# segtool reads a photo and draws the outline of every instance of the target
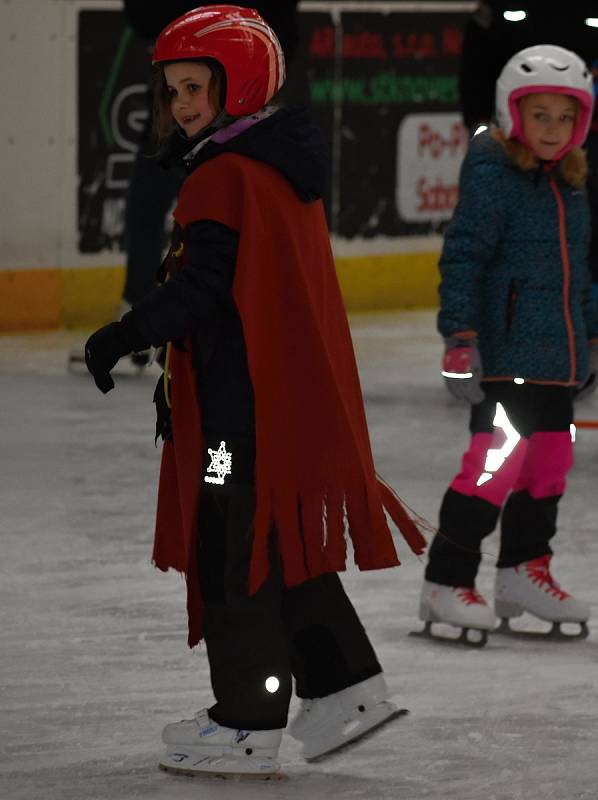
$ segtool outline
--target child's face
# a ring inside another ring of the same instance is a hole
[[[523,131],[527,141],[535,153],[540,159],[550,161],[570,140],[574,131],[577,114],[577,103],[572,97],[554,93],[533,93],[522,97],[519,108],[521,116]]]
[[[170,64],[165,64],[164,73],[166,83],[171,100],[170,110],[176,122],[189,138],[196,135],[213,121],[217,113],[209,101],[209,86],[212,72],[205,64],[190,62],[178,62]]]

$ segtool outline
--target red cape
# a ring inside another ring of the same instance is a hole
[[[233,291],[243,327],[255,400],[256,428],[256,506],[249,590],[254,593],[268,575],[268,536],[275,525],[286,585],[292,586],[319,575],[346,568],[346,529],[353,544],[356,564],[362,569],[386,568],[400,564],[383,510],[389,513],[416,554],[423,551],[426,541],[393,492],[375,474],[361,391],[347,319],[335,271],[322,201],[303,203],[290,184],[274,167],[237,154],[222,154],[199,167],[184,183],[174,217],[181,227],[202,219],[218,221],[241,234]],[[199,404],[190,353],[172,349],[171,386],[174,444],[164,445],[160,478],[154,560],[159,569],[175,568],[185,573],[188,586],[189,642],[192,647],[201,639],[201,601],[196,566],[197,509],[201,475],[202,441]]]

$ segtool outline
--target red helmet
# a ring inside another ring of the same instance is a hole
[[[209,58],[216,59],[222,66],[227,78],[225,112],[234,117],[252,114],[264,106],[283,85],[285,78],[285,65],[283,51],[275,34],[256,10],[230,5],[215,5],[192,10],[170,23],[160,34],[156,42],[152,59],[153,64]]]

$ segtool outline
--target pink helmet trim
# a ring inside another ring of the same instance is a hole
[[[514,90],[509,96],[508,101],[509,112],[512,120],[512,129],[509,138],[519,140],[530,149],[532,149],[524,134],[521,119],[518,102],[523,96],[538,93],[549,93],[572,96],[579,102],[580,108],[579,117],[570,140],[554,157],[555,161],[560,159],[573,148],[582,145],[586,138],[591,124],[593,105],[593,100],[586,91],[574,88],[549,85],[531,85]]]

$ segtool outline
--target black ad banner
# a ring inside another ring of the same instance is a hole
[[[465,12],[399,12],[383,13],[347,11],[341,13],[301,12],[301,42],[290,70],[290,81],[283,98],[287,102],[306,102],[328,137],[333,168],[333,182],[327,204],[331,232],[346,239],[424,235],[441,230],[451,215],[457,199],[458,171],[469,141],[458,110],[458,68]],[[79,246],[82,254],[124,249],[124,201],[135,154],[150,112],[147,84],[151,75],[148,46],[131,33],[120,11],[86,10],[79,13],[79,86],[78,109],[79,139]]]

